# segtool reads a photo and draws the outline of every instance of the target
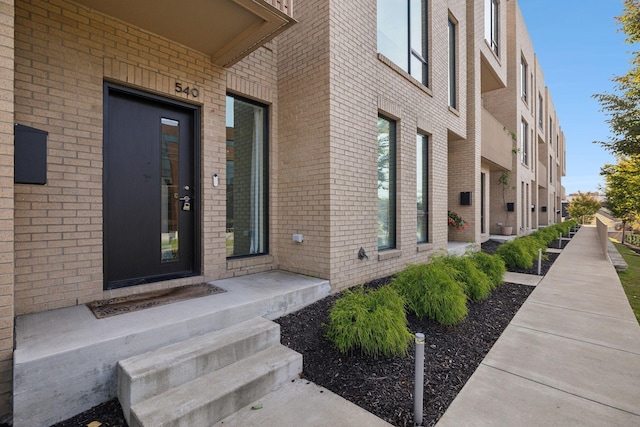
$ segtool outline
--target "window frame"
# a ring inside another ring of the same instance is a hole
[[[528,64],[524,56],[521,56],[520,72],[521,76],[521,98],[525,104],[528,104]]]
[[[491,50],[496,56],[500,56],[499,41],[500,32],[499,27],[499,19],[500,15],[499,8],[500,4],[499,0],[485,0],[485,39]]]
[[[448,20],[448,104],[452,109],[458,109],[457,88],[457,23],[451,15],[449,15]]]
[[[429,162],[430,158],[429,153],[429,135],[417,131],[416,138],[416,197],[417,219],[416,225],[422,221],[424,225],[424,233],[419,235],[418,232],[421,228],[417,227],[416,234],[416,240],[418,244],[429,243],[429,204],[430,200],[429,195],[429,180],[430,166]],[[423,199],[421,210],[419,205],[420,195]],[[422,186],[422,194],[418,191]],[[420,163],[422,166],[421,170],[419,167]]]
[[[262,109],[263,113],[262,122],[262,130],[263,136],[262,145],[262,198],[262,210],[260,214],[262,218],[261,224],[264,236],[261,242],[263,250],[255,253],[245,253],[234,255],[227,255],[226,260],[268,255],[269,251],[270,232],[269,227],[269,155],[270,131],[269,124],[270,110],[268,105],[231,93],[226,93],[225,104],[230,97],[235,101],[239,101]],[[225,221],[227,224],[229,219],[228,212],[228,205],[225,217]],[[233,169],[235,173],[238,169],[234,161]],[[229,188],[227,188],[227,198],[229,194]],[[235,223],[236,218],[235,213],[233,217]],[[227,175],[226,180],[230,179]],[[236,147],[234,143],[234,152]],[[229,199],[226,199],[226,205]],[[234,128],[233,126],[235,136],[235,125]],[[227,164],[226,168],[228,169],[228,161]]]
[[[377,0],[377,51],[393,62],[399,67],[426,87],[429,87],[429,64],[428,7],[429,5],[428,0],[405,0],[406,16],[397,19],[402,20],[401,25],[395,25],[402,29],[406,29],[406,33],[400,32],[401,37],[397,40],[391,37],[387,38],[390,42],[399,41],[400,44],[394,44],[400,49],[407,50],[404,54],[399,55],[382,48],[381,36],[388,34],[380,30],[381,26],[380,23],[383,18],[380,11],[388,9],[380,5],[386,0]],[[421,33],[419,43],[416,43],[414,33]],[[416,14],[413,10],[416,6],[420,6],[420,11]],[[414,27],[418,24],[418,28]],[[419,44],[422,46],[415,46]]]
[[[521,144],[520,148],[521,154],[521,163],[526,166],[529,166],[528,160],[529,148],[528,143],[529,135],[528,137],[529,130],[529,126],[526,120],[521,119]]]
[[[428,5],[427,0],[408,0],[409,42],[409,74],[427,87],[429,78],[428,65]],[[414,47],[414,39],[412,36],[415,30],[412,25],[417,23],[421,24],[420,25],[422,52],[416,51]],[[420,19],[414,19],[416,15],[412,9],[418,1],[420,4]],[[420,73],[413,69],[413,61],[414,57],[420,64]],[[416,75],[420,75],[419,79]]]
[[[378,233],[378,250],[396,249],[396,244],[397,232],[396,228],[397,220],[397,211],[396,172],[397,144],[397,121],[389,117],[379,113],[378,116],[378,173]],[[381,163],[381,151],[382,147],[381,142],[380,124],[381,120],[388,122],[388,179],[385,181],[381,181],[382,170]],[[385,182],[388,184],[387,220],[387,224],[381,223],[381,204],[380,189],[383,188]],[[386,235],[381,233],[385,225],[388,231]],[[380,244],[385,238],[388,240],[388,244]]]
[[[542,131],[543,128],[544,122],[544,112],[543,114],[544,108],[544,103],[543,98],[541,93],[539,93],[538,100],[539,105],[538,106],[538,123],[539,127]]]

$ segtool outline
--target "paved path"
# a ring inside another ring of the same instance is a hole
[[[640,426],[640,328],[633,314],[614,268],[601,251],[595,227],[582,227],[562,253],[522,307],[437,425],[439,427],[458,426]]]

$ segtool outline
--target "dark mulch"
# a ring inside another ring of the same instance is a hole
[[[544,276],[553,264],[559,255],[560,254],[546,252],[548,253],[542,255],[541,266],[541,275]],[[493,255],[502,242],[494,240],[489,240],[481,244],[481,249],[482,251]],[[536,260],[531,268],[527,269],[513,268],[508,268],[508,271],[512,272],[537,275],[538,273],[538,262]],[[558,241],[556,240],[549,245],[549,248],[558,248]],[[569,241],[562,240],[562,248],[566,247],[566,246]]]
[[[357,354],[341,355],[324,336],[329,311],[340,293],[325,298],[296,312],[276,320],[281,326],[281,343],[303,354],[303,377],[330,390],[396,426],[413,426],[414,347],[413,343],[407,357],[384,358],[376,360]],[[425,353],[425,377],[423,426],[433,426],[444,413],[534,288],[528,286],[506,283],[484,301],[476,303],[469,303],[469,313],[466,319],[457,326],[443,326],[429,320],[421,320],[408,314],[408,326],[411,333],[423,332],[426,338]],[[104,427],[127,427],[118,400],[114,399],[58,424],[53,427],[83,427],[93,421],[100,421]],[[559,254],[547,253],[542,263],[542,275],[546,273]],[[501,243],[490,239],[480,246],[484,252],[493,253]],[[368,283],[365,287],[376,288],[389,282],[389,277]],[[531,269],[511,271],[537,275],[537,262]],[[549,245],[553,248],[559,247],[556,241]],[[568,243],[563,241],[563,248]]]
[[[53,427],[86,427],[92,422],[97,421],[101,423],[100,427],[129,427],[124,419],[124,415],[119,402],[116,398],[96,406],[87,411],[54,425]]]
[[[324,324],[328,323],[328,313],[338,294],[317,302],[302,310],[276,320],[281,326],[281,340],[283,344],[303,354],[303,377],[330,390],[396,426],[413,426],[414,344],[411,345],[409,356],[388,358],[376,360],[357,354],[343,355],[336,350],[324,336]],[[421,320],[412,315],[408,315],[408,326],[412,333],[423,332],[426,338],[425,355],[424,426],[435,425],[533,289],[532,287],[507,283],[497,290],[486,301],[469,304],[469,316],[457,326],[443,326],[429,320]],[[365,286],[376,287],[388,281],[380,280]]]

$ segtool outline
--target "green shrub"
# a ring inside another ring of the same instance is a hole
[[[346,290],[344,296],[335,302],[329,314],[329,323],[326,333],[327,337],[341,353],[348,353],[358,349],[365,355],[376,358],[380,356],[403,356],[407,354],[408,348],[413,336],[407,328],[406,314],[402,297],[390,286],[385,286],[376,290],[366,292],[363,287],[353,290]]]
[[[640,234],[627,234],[626,233],[625,238],[626,243],[628,243],[635,246],[640,246]]]
[[[532,253],[526,242],[523,243],[521,238],[517,238],[517,239],[507,242],[499,246],[496,252],[504,261],[507,268],[512,268],[528,269],[533,266],[534,258]]]
[[[471,257],[448,256],[441,259],[443,262],[452,267],[455,271],[454,278],[461,286],[465,294],[473,301],[479,301],[487,298],[492,288],[492,283],[488,277],[476,264]]]
[[[428,264],[410,265],[393,279],[391,284],[404,299],[407,307],[417,316],[422,318],[426,317],[442,324],[449,325],[458,323],[465,318],[468,312],[466,304],[467,297],[461,287],[454,279],[455,271],[439,258]]]
[[[472,258],[480,270],[482,270],[488,277],[490,281],[492,290],[497,288],[504,283],[504,276],[506,272],[506,268],[504,260],[499,255],[492,255],[482,252],[477,252],[472,255]]]
[[[564,238],[569,236],[569,231],[577,224],[575,220],[571,220],[569,221],[562,222],[555,224],[555,227],[558,232],[562,232]]]
[[[538,230],[531,234],[533,236],[544,242],[544,245],[547,246],[552,242],[558,238],[559,232],[555,226],[550,226]]]
[[[523,244],[531,254],[536,261],[538,257],[538,249],[542,249],[542,253],[546,253],[548,246],[544,240],[542,240],[539,236],[529,235],[530,236],[522,237],[515,240],[520,240],[520,244]]]

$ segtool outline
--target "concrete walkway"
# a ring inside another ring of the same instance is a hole
[[[640,327],[633,314],[614,267],[601,251],[595,227],[582,227],[562,253],[519,311],[439,422],[437,427],[460,426],[623,426],[640,425]]]

